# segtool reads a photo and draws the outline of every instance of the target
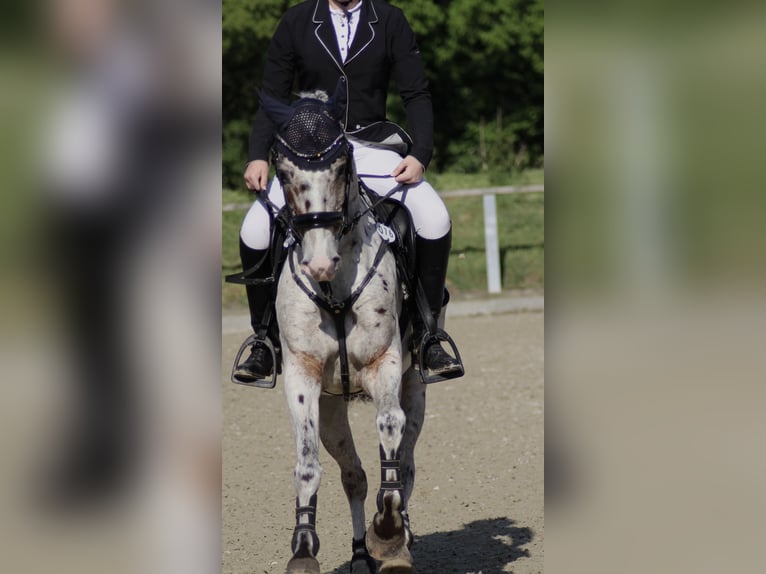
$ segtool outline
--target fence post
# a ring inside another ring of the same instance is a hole
[[[495,194],[483,194],[483,207],[485,230],[485,240],[486,252],[488,289],[489,293],[501,293],[501,287],[499,247],[497,217]]]

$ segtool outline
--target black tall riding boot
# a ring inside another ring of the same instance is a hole
[[[274,360],[270,349],[263,343],[257,340],[269,337],[272,343],[276,343],[275,322],[273,316],[273,309],[268,308],[273,305],[274,291],[274,283],[268,283],[261,285],[246,285],[246,290],[251,319],[251,324],[256,335],[256,341],[252,346],[249,357],[236,367],[233,375],[237,382],[248,383],[262,379],[267,379],[273,374],[274,366]],[[273,267],[269,250],[257,250],[249,247],[240,239],[240,254],[243,270],[248,270],[260,262],[260,266],[247,276],[252,279],[265,279],[272,275]],[[270,317],[265,316],[270,310]]]
[[[424,293],[428,309],[434,320],[424,323],[417,313],[413,323],[413,328],[416,345],[427,335],[436,334],[438,320],[443,306],[447,299],[445,285],[452,234],[451,230],[442,238],[431,240],[416,236],[416,268],[418,279]],[[436,338],[429,338],[422,350],[422,361],[429,377],[436,380],[455,378],[464,375],[464,370],[458,354],[454,357],[447,353]]]

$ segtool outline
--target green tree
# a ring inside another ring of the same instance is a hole
[[[269,42],[283,13],[289,6],[297,4],[300,0],[223,0],[222,43],[223,76],[222,80],[223,96],[223,181],[224,187],[239,188],[246,158],[251,124],[257,110],[257,88],[260,83]]]
[[[471,172],[484,169],[508,170],[518,167],[541,164],[543,155],[543,131],[544,9],[542,0],[507,0],[501,3],[492,3],[481,0],[430,1],[426,0],[396,0],[412,20],[422,13],[429,20],[428,29],[419,22],[424,35],[418,35],[431,82],[436,120],[437,168]]]

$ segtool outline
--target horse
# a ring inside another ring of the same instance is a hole
[[[345,86],[340,85],[331,98],[324,92],[303,93],[294,105],[286,105],[261,93],[261,104],[277,127],[272,160],[287,202],[280,214],[285,230],[286,263],[277,283],[276,312],[280,333],[284,387],[294,432],[297,457],[294,475],[296,494],[296,522],[291,541],[292,556],[287,565],[287,574],[319,574],[319,539],[316,528],[317,495],[323,470],[319,460],[319,440],[339,465],[353,525],[351,573],[372,574],[379,572],[389,574],[413,572],[413,559],[410,551],[413,540],[407,508],[415,477],[414,450],[424,420],[426,385],[413,366],[399,330],[405,295],[390,244],[392,231],[374,218],[370,199],[361,192],[349,142],[340,123],[345,106]],[[367,528],[364,505],[368,489],[367,477],[355,449],[348,418],[349,395],[364,393],[374,401],[379,442],[381,479],[376,501],[378,510]]]

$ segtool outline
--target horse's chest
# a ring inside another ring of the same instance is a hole
[[[390,318],[390,311],[385,311],[388,316],[358,317],[347,334],[347,346],[350,363],[357,368],[361,368],[374,362],[394,344],[394,340],[398,336],[396,322]]]
[[[393,340],[398,337],[398,317],[396,301],[392,298],[363,298],[351,309],[340,315],[334,316],[310,302],[304,302],[299,299],[288,299],[286,295],[277,305],[281,333],[286,345],[296,351],[309,353],[319,358],[329,359],[339,352],[339,338],[345,337],[347,352],[351,361],[355,363],[363,363],[372,359],[391,346]]]

